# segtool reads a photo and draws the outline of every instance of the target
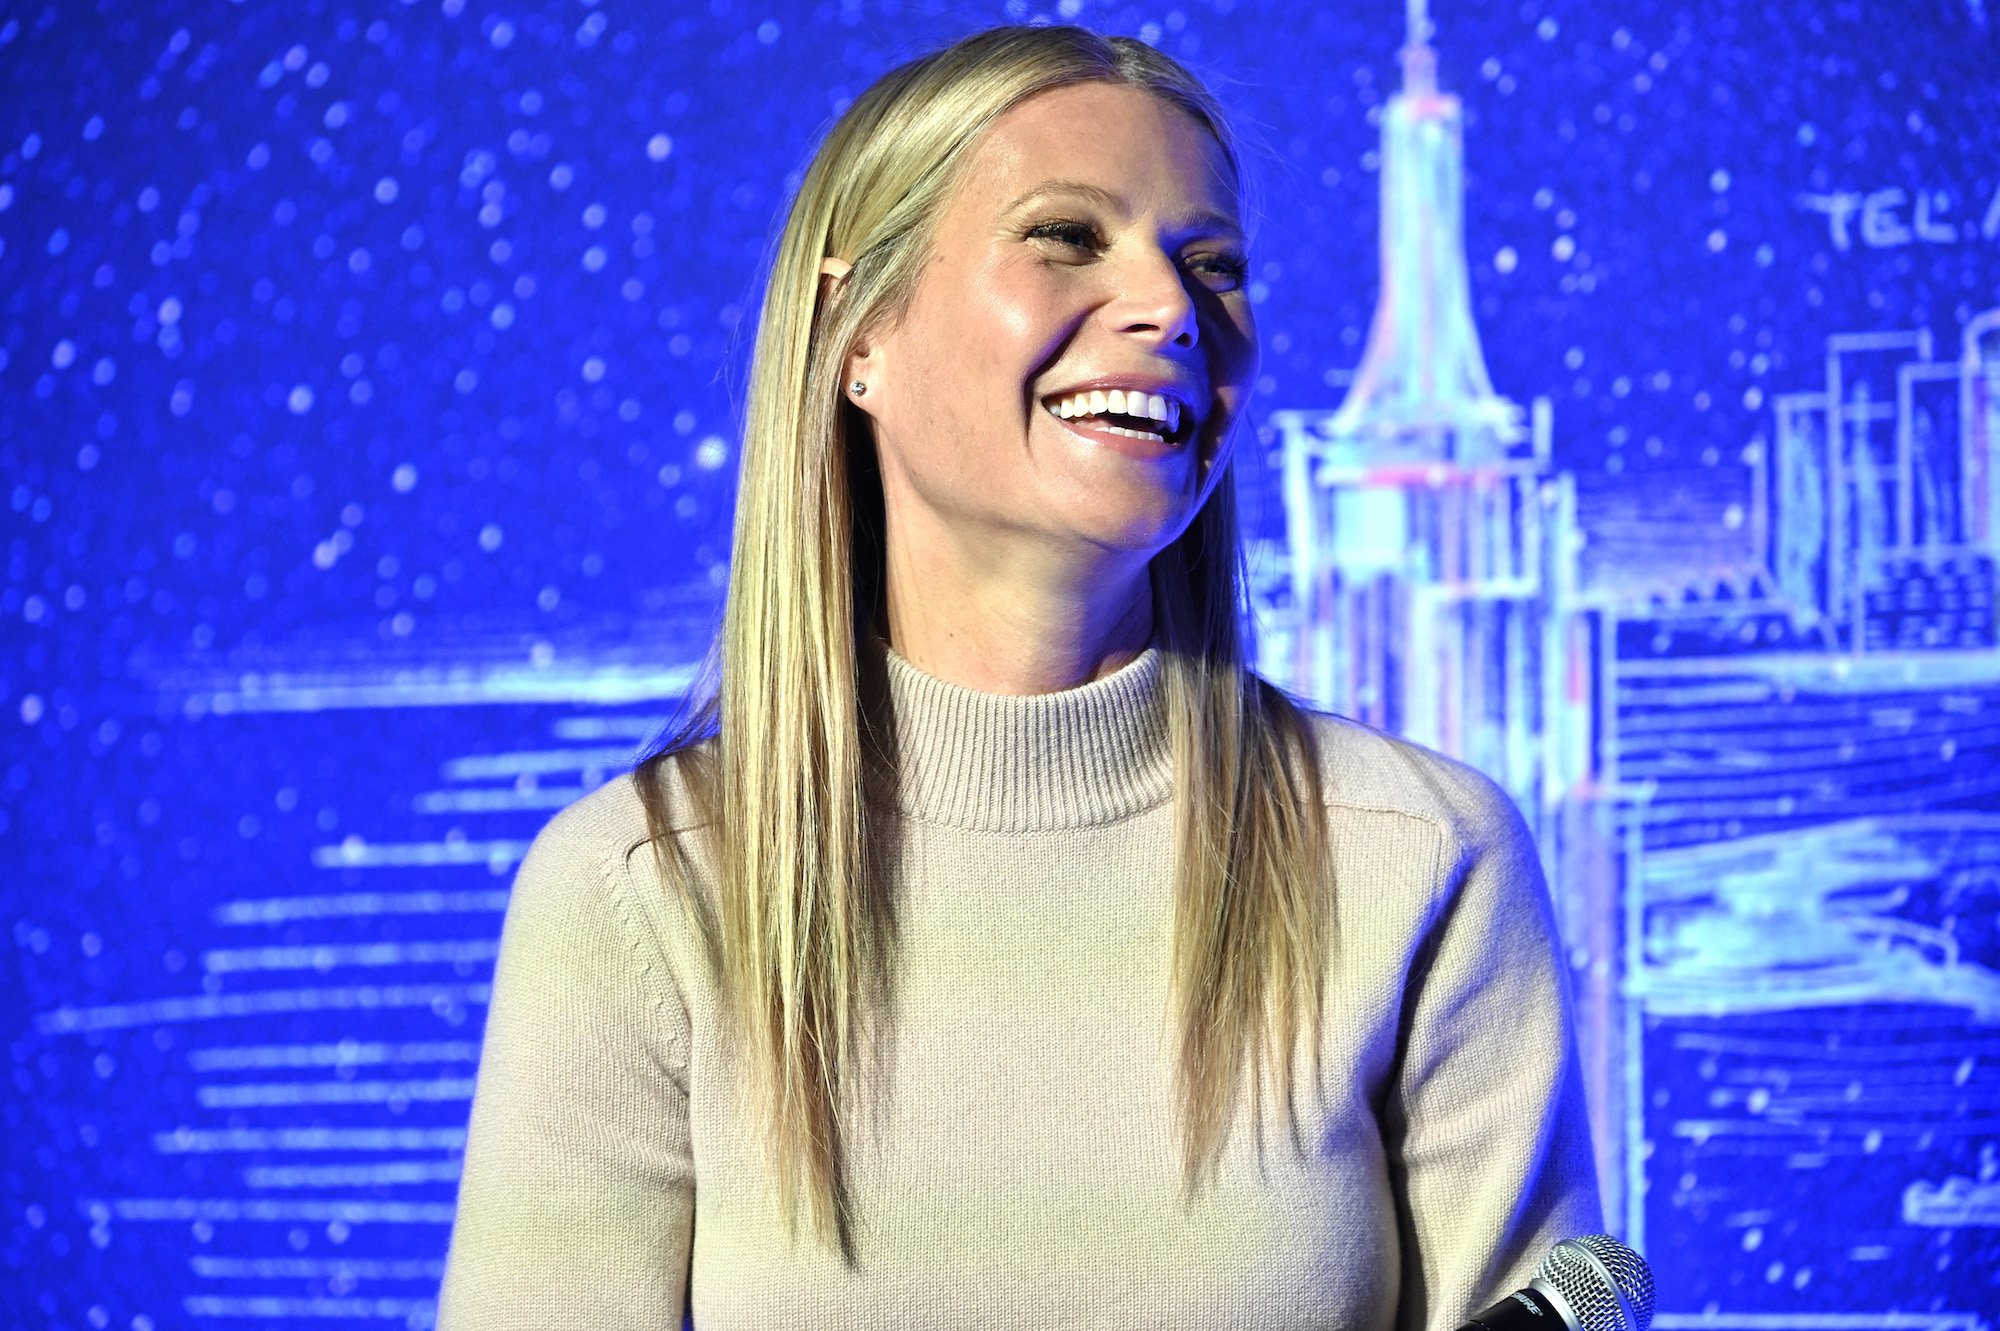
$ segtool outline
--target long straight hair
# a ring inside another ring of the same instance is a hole
[[[861,95],[831,128],[807,169],[773,257],[754,346],[727,598],[704,692],[634,772],[659,862],[693,911],[749,1074],[742,1089],[764,1130],[764,1157],[795,1238],[801,1190],[817,1235],[856,1261],[841,1143],[864,1037],[886,1010],[896,927],[885,871],[893,776],[866,645],[884,592],[882,496],[868,426],[841,393],[842,362],[864,329],[886,325],[907,307],[937,219],[973,146],[995,118],[1038,92],[1091,81],[1137,87],[1183,110],[1213,133],[1241,183],[1239,155],[1220,106],[1186,68],[1139,41],[1055,26],[993,28],[893,70]],[[1248,670],[1241,628],[1243,573],[1233,480],[1226,468],[1190,526],[1151,562],[1150,577],[1174,772],[1176,859],[1173,989],[1180,1029],[1177,1103],[1190,1193],[1220,1156],[1235,1109],[1241,1069],[1251,1068],[1260,1135],[1266,1067],[1273,1069],[1296,1136],[1294,1048],[1303,1030],[1317,1061],[1331,933],[1331,883],[1318,771],[1308,721],[1283,694]],[[671,803],[669,771],[677,771],[706,833],[719,911],[701,901]],[[842,279],[822,274],[827,257],[852,263]]]

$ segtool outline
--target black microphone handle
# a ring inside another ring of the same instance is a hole
[[[1538,1280],[1529,1286],[1509,1294],[1488,1308],[1471,1316],[1457,1331],[1577,1331],[1577,1324],[1552,1290]]]

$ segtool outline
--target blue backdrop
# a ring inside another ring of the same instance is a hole
[[[2000,683],[1992,610],[2000,457],[2000,23],[1979,0],[1622,6],[1548,0],[1435,8],[1441,86],[1462,99],[1468,304],[1495,391],[1521,405],[1522,429],[1489,469],[1516,507],[1477,511],[1538,552],[1521,578],[1431,568],[1411,515],[1474,473],[1351,455],[1340,419],[1382,286],[1376,203],[1404,18],[1401,5],[800,3],[309,3],[0,6],[0,468],[6,495],[1,628],[0,1003],[10,1054],[0,1142],[0,1302],[10,1326],[430,1325],[498,928],[514,864],[547,815],[624,766],[688,680],[726,578],[737,408],[762,254],[817,132],[889,64],[996,20],[1075,20],[1150,40],[1208,76],[1250,131],[1264,186],[1254,285],[1266,356],[1244,486],[1267,671],[1297,688],[1498,768],[1537,825],[1572,945],[1612,1220],[1656,1265],[1664,1327],[1972,1331],[2000,1312]],[[1386,631],[1340,628],[1380,609]]]

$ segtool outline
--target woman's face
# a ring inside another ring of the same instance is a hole
[[[1119,84],[1083,84],[1038,94],[1000,117],[979,143],[938,221],[932,247],[905,315],[857,347],[845,379],[868,385],[853,402],[873,418],[892,547],[922,529],[925,546],[1004,565],[1004,548],[1021,543],[1151,557],[1192,521],[1227,458],[1231,426],[1253,382],[1257,354],[1236,188],[1222,148],[1201,124],[1163,99]]]

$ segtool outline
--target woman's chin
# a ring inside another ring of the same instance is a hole
[[[1120,496],[1099,492],[1067,515],[1061,525],[1084,546],[1101,552],[1119,552],[1147,559],[1172,543],[1188,525],[1194,513],[1185,494],[1160,492]]]

